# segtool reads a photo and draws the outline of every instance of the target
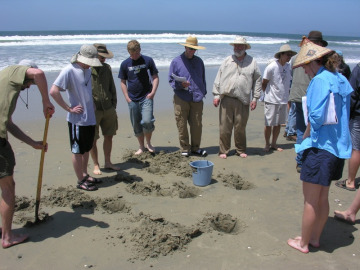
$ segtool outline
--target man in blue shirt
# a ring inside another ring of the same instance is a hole
[[[150,153],[154,153],[156,149],[152,146],[151,141],[152,133],[155,128],[154,123],[155,119],[153,115],[153,101],[159,82],[158,71],[152,58],[141,54],[141,48],[139,42],[135,40],[128,41],[127,47],[130,57],[123,61],[121,64],[118,77],[121,79],[121,88],[129,107],[130,119],[133,127],[134,133],[138,140],[139,144],[139,148],[135,153],[135,155],[141,155],[145,150],[145,145],[144,141],[146,138],[146,147]]]

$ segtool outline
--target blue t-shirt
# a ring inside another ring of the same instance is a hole
[[[152,89],[151,76],[158,74],[158,71],[156,67],[155,63],[152,58],[144,55],[141,55],[138,60],[134,60],[129,57],[121,63],[118,77],[123,80],[127,81],[128,92],[129,98],[133,101],[137,102],[142,100],[150,93]]]

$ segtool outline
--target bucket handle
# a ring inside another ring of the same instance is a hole
[[[193,166],[191,166],[192,170],[193,173],[197,174],[198,172],[198,168]]]

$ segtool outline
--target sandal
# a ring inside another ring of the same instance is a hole
[[[89,182],[85,179],[81,180],[83,181],[78,182],[77,188],[80,189],[87,191],[94,191],[98,189],[95,185]]]
[[[200,149],[196,150],[198,151],[192,151],[192,154],[199,156],[200,156],[204,157],[208,155],[207,154],[206,150]]]
[[[97,184],[102,183],[102,180],[92,177],[92,180],[89,179],[90,175],[88,173],[83,179],[83,181],[85,181],[92,184]]]
[[[345,180],[340,180],[336,182],[335,183],[335,184],[337,187],[345,189],[349,191],[353,191],[357,190],[355,188],[347,187],[346,183],[347,181],[347,179],[343,179]]]

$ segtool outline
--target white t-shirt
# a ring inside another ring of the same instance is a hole
[[[91,69],[82,69],[78,64],[74,63],[75,64],[70,64],[63,69],[53,84],[59,87],[63,91],[67,91],[68,98],[70,103],[70,107],[76,106],[80,104],[83,108],[84,112],[80,114],[72,113],[67,113],[67,121],[73,124],[81,126],[85,126],[96,125],[96,121],[94,109],[94,104],[92,94],[91,73]]]
[[[269,81],[265,90],[265,96],[264,101],[269,103],[276,104],[287,104],[288,100],[289,100],[290,86],[292,78],[291,73],[291,68],[289,63],[286,63],[283,67],[277,60],[272,62],[266,67],[264,71],[263,78],[269,80]]]

